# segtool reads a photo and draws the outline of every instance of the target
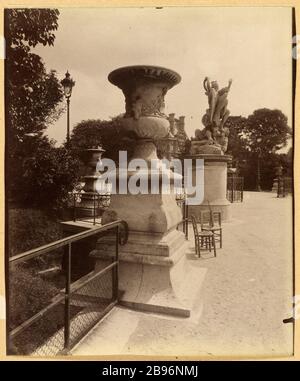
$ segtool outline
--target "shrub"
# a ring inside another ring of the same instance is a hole
[[[55,147],[53,143],[44,137],[32,137],[29,141],[25,141],[8,161],[7,180],[8,196],[20,206],[45,208],[53,211],[61,209],[66,205],[68,193],[73,189],[79,177],[79,161],[73,157],[70,151],[63,147]]]
[[[47,213],[40,210],[27,208],[29,209],[10,209],[8,213],[8,241],[9,255],[12,256],[20,253],[62,238],[62,230],[59,223],[53,216],[49,216]]]
[[[59,292],[59,289],[48,281],[36,275],[36,271],[32,268],[27,268],[22,265],[18,265],[11,269],[10,274],[9,292],[10,302],[9,304],[10,320],[9,324],[11,329],[28,319],[38,312],[43,308],[49,304],[51,298]]]

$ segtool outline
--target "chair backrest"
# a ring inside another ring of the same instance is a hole
[[[209,226],[209,227],[213,226],[212,213],[209,211],[201,211],[199,215],[199,221],[201,225],[201,229],[202,228],[205,226]]]
[[[212,214],[212,225],[213,227],[216,222],[217,222],[220,227],[221,225],[221,212],[217,211],[213,211]]]
[[[215,211],[202,211],[199,216],[201,227],[202,228],[205,226],[214,227],[215,223],[218,223],[219,226],[221,226],[221,212]]]
[[[195,237],[197,234],[198,236],[198,230],[197,223],[196,219],[194,215],[192,215],[191,218],[193,229]]]

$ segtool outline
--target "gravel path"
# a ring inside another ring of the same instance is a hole
[[[106,355],[110,354],[200,356],[284,356],[292,354],[292,324],[283,324],[282,320],[291,316],[292,287],[292,198],[277,199],[275,194],[269,193],[246,192],[243,204],[232,204],[232,221],[223,224],[224,248],[216,253],[218,258],[190,259],[196,261],[193,265],[208,268],[203,287],[204,308],[200,319],[191,318],[187,319],[171,318],[151,314],[135,312],[119,308],[114,310],[102,324],[96,327],[78,347],[74,350],[74,354],[89,354]]]

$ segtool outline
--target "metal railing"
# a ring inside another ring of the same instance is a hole
[[[52,297],[50,303],[30,317],[12,329],[8,329],[9,348],[17,348],[17,354],[50,355],[55,355],[66,352],[70,349],[101,319],[111,310],[118,301],[118,248],[127,242],[128,234],[128,228],[126,222],[117,219],[117,221],[76,234],[12,257],[8,259],[9,271],[9,282],[15,268],[22,265],[21,270],[29,267],[24,265],[52,252],[63,249],[64,269],[64,279],[65,287]],[[110,263],[103,268],[96,269],[74,281],[72,277],[72,247],[75,243],[88,238],[97,238],[108,232],[115,234],[115,254]],[[13,298],[18,298],[18,295],[10,295],[8,299]],[[8,324],[13,312],[11,311],[8,317]],[[28,351],[28,342],[31,346]],[[21,294],[23,290],[18,290]]]
[[[289,177],[278,177],[277,182],[277,197],[284,197],[289,193],[293,193],[293,178]]]
[[[82,191],[74,191],[70,193],[70,199],[73,211],[73,220],[74,222],[79,219],[82,221],[89,221],[89,223],[92,218],[93,225],[97,225],[97,220],[102,214],[103,210],[107,209],[110,203],[110,199],[111,197],[110,193],[105,194],[101,194],[96,192],[86,192],[82,193]],[[91,213],[91,218],[83,218],[78,215],[78,210],[82,209],[82,208],[86,209],[90,209]],[[88,208],[85,204],[84,208],[81,203],[84,197],[88,197],[90,202],[89,201],[90,206]]]
[[[227,181],[227,198],[231,203],[236,202],[243,202],[243,198],[244,178],[242,177],[228,176]]]
[[[182,215],[183,216],[182,220],[178,226],[177,229],[182,231],[185,235],[185,237],[188,241],[188,230],[189,218],[188,205],[186,201],[186,197],[184,196],[185,197],[178,196],[180,197],[176,197],[176,201],[177,205],[181,207]]]

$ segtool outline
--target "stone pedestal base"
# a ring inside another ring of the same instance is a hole
[[[128,243],[119,250],[119,278],[120,304],[139,310],[145,311],[171,314],[184,317],[189,317],[192,310],[200,304],[200,293],[206,270],[201,268],[193,268],[188,262],[186,255],[189,243],[181,232],[174,230],[165,235],[138,233],[131,232]],[[96,260],[96,269],[104,267],[111,262],[111,258],[114,254],[114,238],[105,237],[98,242],[97,249],[91,252],[91,256]]]
[[[191,143],[191,147],[190,151],[192,155],[206,154],[219,155],[224,155],[220,146],[212,145],[214,144],[210,145],[207,144],[207,140],[202,140],[204,141],[192,141]]]
[[[221,200],[219,203],[213,204],[210,203],[210,206],[204,204],[198,205],[193,205],[189,206],[189,215],[193,215],[197,217],[198,219],[200,216],[200,212],[205,211],[213,211],[221,212],[221,217],[222,221],[229,221],[231,218],[231,203],[227,200]]]
[[[231,204],[227,199],[227,162],[231,160],[231,156],[225,155],[203,154],[189,156],[194,159],[204,159],[204,197],[203,202],[199,205],[189,205],[189,215],[199,216],[201,211],[209,211],[209,210],[221,212],[221,216],[223,221],[229,220],[231,217],[230,210]],[[193,182],[195,185],[196,167],[193,165]]]
[[[272,190],[273,193],[277,193],[278,191],[278,180],[276,177],[273,181]]]
[[[147,189],[149,193],[141,193],[133,194],[129,192],[124,194],[119,193],[111,195],[109,208],[104,213],[102,219],[103,224],[105,224],[120,219],[126,221],[130,232],[160,233],[165,234],[179,224],[182,219],[182,215],[181,208],[177,205],[175,195],[173,190],[174,178],[178,177],[181,182],[181,175],[176,174],[168,170],[164,172],[161,168],[157,170],[140,171],[138,179],[143,183],[147,185]],[[126,184],[130,182],[136,176],[136,172],[123,173],[120,169],[117,175],[117,183],[120,184],[123,178]],[[150,177],[157,178],[157,186],[156,193],[151,193],[152,185],[150,181]],[[162,182],[165,181],[170,185],[170,191],[166,194],[162,194]]]

